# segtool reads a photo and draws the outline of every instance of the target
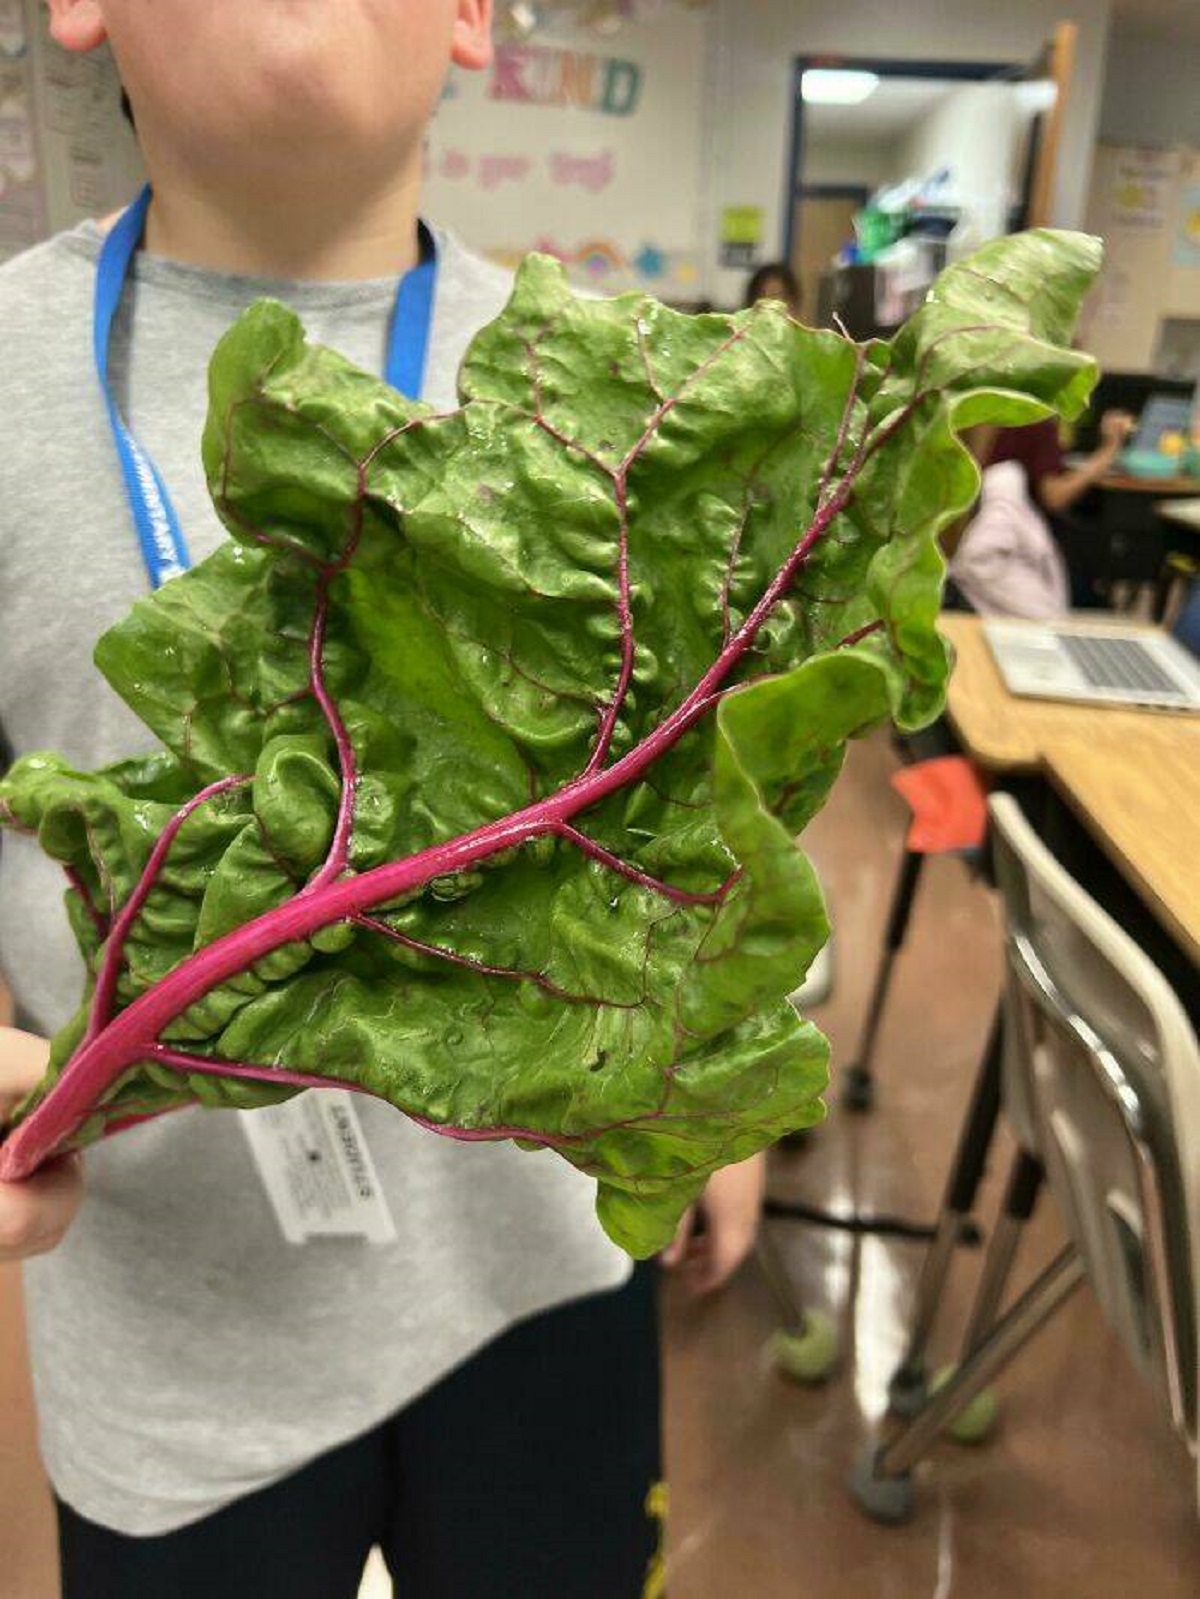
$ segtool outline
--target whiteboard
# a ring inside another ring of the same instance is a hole
[[[510,266],[534,248],[562,258],[572,279],[606,294],[630,287],[646,288],[661,298],[695,300],[701,289],[701,164],[706,32],[704,15],[674,5],[656,9],[611,37],[557,27],[540,30],[527,45],[497,45],[495,64],[479,74],[454,70],[426,141],[423,212],[460,235],[467,244]]]

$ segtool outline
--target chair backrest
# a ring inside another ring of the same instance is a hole
[[[1135,1364],[1163,1399],[1175,1427],[1196,1449],[1200,1294],[1200,1049],[1183,1007],[1157,968],[1045,848],[1010,795],[997,794],[990,799],[997,877],[1006,912],[1006,1014],[1005,1105],[1019,1137],[1038,1155],[1107,1320],[1126,1346]]]

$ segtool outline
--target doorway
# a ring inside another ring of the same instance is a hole
[[[795,59],[792,89],[792,137],[784,219],[785,255],[802,281],[804,317],[815,319],[822,278],[833,272],[836,259],[873,260],[879,244],[859,255],[854,219],[866,197],[879,190],[907,185],[901,207],[911,203],[906,196],[935,194],[960,249],[970,249],[994,236],[1045,220],[1056,130],[1070,73],[1069,56],[1060,46],[1071,25],[1063,25],[1052,44],[1031,62],[977,62],[806,56]]]
[[[844,243],[854,238],[854,217],[865,206],[870,190],[863,184],[812,183],[801,185],[794,207],[792,232],[793,246],[789,261],[800,288],[799,311],[801,320],[812,327],[816,322],[821,276]]]

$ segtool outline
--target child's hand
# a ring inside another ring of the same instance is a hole
[[[709,1293],[724,1284],[750,1253],[757,1233],[765,1188],[766,1156],[761,1153],[741,1163],[724,1168],[713,1175],[698,1202],[684,1216],[676,1236],[660,1258],[667,1269],[676,1270],[694,1293]]]
[[[0,1262],[18,1260],[51,1250],[61,1240],[83,1197],[82,1166],[77,1156],[66,1156],[50,1163],[30,1179],[19,1183],[0,1183]],[[0,1124],[11,1109],[39,1080],[46,1067],[49,1049],[48,1041],[16,1029],[0,1026]]]
[[[1115,450],[1124,446],[1136,429],[1137,423],[1136,419],[1130,412],[1114,409],[1104,411],[1099,424],[1099,434],[1103,445]]]

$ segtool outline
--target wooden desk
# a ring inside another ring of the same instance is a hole
[[[1095,482],[1093,487],[1110,492],[1145,495],[1200,497],[1200,477],[1193,475],[1180,475],[1163,477],[1137,476],[1117,469],[1109,472]],[[1068,468],[1074,469],[1086,464],[1090,458],[1088,454],[1074,451],[1066,453],[1064,460]]]
[[[1004,686],[977,617],[947,614],[939,625],[958,655],[948,695],[947,714],[968,755],[993,774],[1043,772],[1188,955],[1200,963],[1200,716],[1043,701],[1012,696]]]
[[[1200,496],[1200,479],[1192,476],[1162,477],[1138,477],[1122,473],[1112,473],[1098,480],[1096,487],[1104,491],[1124,493],[1168,495],[1191,497]]]

